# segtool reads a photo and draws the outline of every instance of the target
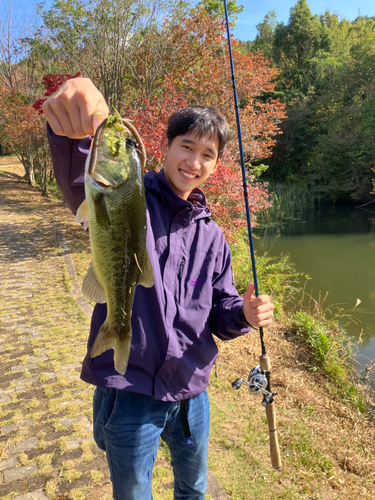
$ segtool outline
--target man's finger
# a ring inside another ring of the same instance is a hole
[[[271,312],[274,310],[274,306],[273,304],[269,302],[266,304],[264,304],[253,306],[254,302],[251,302],[250,306],[252,311],[256,314],[262,314],[266,313]]]
[[[62,126],[58,118],[49,105],[45,102],[42,106],[43,111],[46,118],[46,119],[51,127],[52,131],[57,135],[64,135],[63,127]]]
[[[69,134],[67,130],[66,131],[68,137],[76,139],[88,137],[89,133],[82,125],[82,121],[83,119],[81,111],[78,106],[71,105],[67,108],[67,112],[69,117],[69,126],[72,130],[74,134]]]
[[[96,110],[92,115],[92,125],[93,133],[94,135],[99,125],[108,117],[108,113],[105,112],[101,110]]]

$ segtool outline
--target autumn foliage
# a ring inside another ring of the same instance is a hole
[[[240,168],[232,153],[228,149],[220,161],[218,169],[205,184],[204,190],[209,200],[209,204],[214,217],[219,223],[229,241],[234,237],[234,233],[245,228],[246,222],[244,215],[244,198],[242,186],[242,176]],[[164,94],[150,101],[145,99],[142,107],[134,112],[129,106],[124,109],[124,116],[133,120],[142,137],[148,156],[147,169],[159,169],[162,165],[162,158],[160,150],[160,142],[166,131],[168,119],[171,114],[188,105],[188,99],[182,94],[175,91],[172,84],[168,81],[167,88]],[[250,213],[254,213],[271,205],[268,200],[269,195],[259,183],[252,183],[251,176],[248,177],[250,183],[248,188]]]
[[[232,83],[225,28],[222,21],[210,17],[203,8],[195,8],[178,18],[164,20],[163,26],[148,32],[143,42],[138,45],[123,93],[122,111],[124,116],[133,120],[143,139],[148,155],[147,168],[162,168],[162,160],[159,146],[166,129],[168,118],[173,112],[188,105],[205,105],[217,107],[225,116],[233,131],[233,137],[217,171],[204,187],[214,216],[220,223],[229,239],[233,233],[246,226],[242,186],[242,175],[240,170]],[[278,123],[285,118],[284,105],[277,100],[266,98],[274,89],[278,72],[262,54],[243,54],[233,50],[237,91],[239,99],[243,146],[248,175],[250,208],[252,213],[269,206],[268,193],[262,184],[256,182],[250,165],[270,156],[278,129]],[[52,94],[66,80],[80,75],[46,75],[42,81],[46,89],[45,97]],[[34,108],[40,110],[43,99],[35,103]],[[239,41],[232,39],[233,49]],[[99,88],[101,82],[95,82]]]
[[[28,75],[19,71],[20,76],[19,80],[25,82],[23,86],[19,84],[17,88],[13,88],[0,79],[0,143],[6,146],[7,150],[16,155],[24,166],[27,181],[32,184],[38,181],[45,195],[48,189],[47,183],[51,172],[51,162],[46,133],[46,122],[42,115],[41,105],[51,95],[68,79],[80,76],[80,73],[73,76],[68,74],[58,75],[46,75],[42,82],[46,89],[45,98],[34,101],[32,96],[35,89],[27,87]]]
[[[202,9],[194,9],[188,16],[173,24],[167,19],[164,24],[165,39],[175,49],[172,53],[162,49],[162,44],[166,42],[155,34],[150,43],[139,48],[140,53],[137,60],[139,77],[144,84],[143,89],[149,89],[150,85],[146,86],[147,70],[141,62],[150,59],[150,53],[154,50],[165,75],[155,85],[152,96],[147,98],[141,92],[136,99],[124,106],[125,115],[134,120],[144,140],[149,157],[148,168],[156,168],[161,160],[159,148],[161,137],[165,134],[167,121],[170,114],[186,105],[207,105],[216,107],[224,114],[233,131],[233,138],[217,171],[204,186],[214,216],[219,222],[228,239],[246,225],[242,185],[242,175],[240,169],[231,73],[224,27],[221,21],[213,19]],[[259,162],[271,155],[278,129],[277,124],[285,118],[284,105],[277,100],[263,98],[275,89],[275,79],[278,73],[261,54],[242,54],[233,50],[237,91],[240,103],[240,113],[243,145],[247,167],[249,185],[248,189],[251,214],[270,205],[267,192],[262,184],[254,182],[251,169],[251,162]],[[238,41],[232,38],[232,47],[236,47]],[[130,91],[124,97],[129,99]]]
[[[160,167],[162,160],[160,148],[160,143],[166,132],[166,128],[169,116],[178,110],[188,106],[188,101],[184,94],[177,93],[170,79],[166,83],[166,88],[164,93],[150,100],[146,98],[143,99],[140,106],[123,105],[122,112],[124,117],[133,120],[141,136],[147,152],[147,169],[151,169]]]
[[[0,142],[6,146],[8,151],[16,155],[24,166],[27,179],[31,185],[35,180],[35,171],[45,173],[46,165],[50,162],[46,142],[46,127],[45,122],[34,110],[31,105],[30,99],[27,95],[27,89],[12,89],[0,83]]]
[[[39,99],[33,104],[33,108],[39,112],[39,114],[43,114],[42,105],[47,99],[50,96],[58,90],[64,82],[70,79],[80,77],[82,73],[79,72],[75,75],[71,75],[67,73],[61,74],[63,75],[57,74],[50,74],[43,76],[42,83],[47,91],[44,94],[44,98]]]
[[[235,132],[235,116],[232,83],[225,28],[221,20],[209,16],[205,10],[193,9],[188,15],[173,22],[166,18],[162,31],[163,37],[158,33],[150,34],[148,42],[140,45],[135,63],[137,78],[129,82],[137,91],[137,96],[131,88],[124,94],[124,102],[136,109],[156,100],[161,99],[172,84],[177,94],[185,96],[187,104],[192,105],[198,104],[217,107],[225,116]],[[239,99],[242,131],[246,161],[255,162],[270,156],[278,129],[277,124],[285,118],[284,104],[277,100],[263,97],[275,89],[278,70],[270,65],[270,61],[260,54],[242,54],[234,49],[240,43],[232,37],[232,42],[237,91]],[[157,65],[160,69],[159,79],[154,75]],[[231,149],[235,155],[239,149],[233,143]]]

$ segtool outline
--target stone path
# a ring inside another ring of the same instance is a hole
[[[62,234],[61,217],[68,214],[61,204],[44,199],[34,190],[12,176],[0,175],[0,348],[2,361],[0,368],[0,498],[22,500],[111,498],[111,488],[104,454],[96,448],[91,431],[91,403],[93,388],[79,380],[79,374],[89,323],[88,318],[79,308],[67,289],[63,250],[60,245]]]
[[[65,237],[75,231],[70,213],[61,203],[45,199],[35,190],[20,180],[18,174],[0,165],[0,350],[2,362],[0,366],[0,499],[33,500],[62,499],[81,500],[112,499],[110,480],[104,454],[97,448],[92,438],[92,422],[91,405],[93,388],[80,380],[79,373],[87,338],[91,308],[82,296]],[[160,457],[157,463],[162,471],[154,498],[167,499],[172,498],[171,472],[166,471],[166,460]],[[210,473],[208,494],[216,500],[230,499]]]

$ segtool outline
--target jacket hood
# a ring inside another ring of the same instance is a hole
[[[197,220],[203,218],[210,218],[211,212],[207,206],[206,197],[200,189],[196,188],[190,193],[188,200],[185,200],[177,195],[170,186],[165,176],[164,170],[163,168],[160,172],[150,171],[144,175],[145,190],[151,193],[156,197],[162,199],[164,206],[170,210],[172,216],[176,215],[179,211],[188,207],[192,209],[192,213],[191,220]]]

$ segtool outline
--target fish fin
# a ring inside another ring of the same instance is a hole
[[[110,221],[103,193],[99,192],[98,194],[93,197],[95,213],[96,221],[98,225],[99,226],[105,229],[108,229],[110,225]]]
[[[100,329],[98,335],[95,340],[92,348],[90,354],[93,359],[109,349],[114,349],[114,369],[123,376],[125,374],[130,353],[131,341],[131,336],[126,336],[121,340],[119,339],[116,331],[108,325],[108,327],[105,322]]]
[[[139,284],[147,288],[151,288],[154,284],[154,276],[153,271],[150,260],[148,254],[146,249],[145,258],[143,269],[143,273],[140,276]]]
[[[82,223],[83,225],[84,230],[86,230],[89,226],[89,212],[88,205],[86,199],[85,199],[79,207],[76,214],[75,218],[75,222],[78,223]]]
[[[88,270],[83,280],[82,285],[82,292],[85,297],[90,300],[97,303],[106,303],[107,301],[104,290],[98,279],[92,261]]]

